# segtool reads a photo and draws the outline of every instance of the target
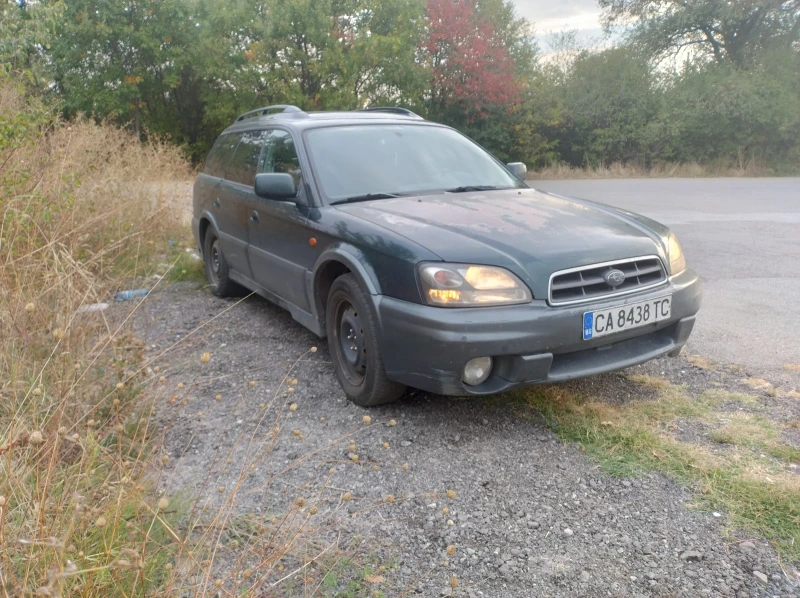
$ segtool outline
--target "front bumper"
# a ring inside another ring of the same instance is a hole
[[[623,369],[681,349],[691,333],[702,299],[702,283],[694,272],[687,269],[660,287],[640,293],[579,305],[552,307],[543,300],[534,300],[531,304],[493,308],[440,308],[411,303],[380,295],[373,296],[381,327],[380,344],[387,376],[391,379],[415,388],[446,395],[483,395],[537,383],[558,382]],[[588,311],[629,304],[672,294],[671,319],[631,330],[586,341],[582,337],[583,314]],[[463,367],[471,358],[493,356],[495,365],[491,376],[479,386],[465,385],[460,378]]]

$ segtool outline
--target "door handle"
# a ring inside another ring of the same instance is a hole
[[[214,200],[213,205],[216,208],[220,208],[220,201],[218,198]]]
[[[252,212],[251,210],[250,220],[255,223],[259,223],[259,215],[257,211],[253,210]]]

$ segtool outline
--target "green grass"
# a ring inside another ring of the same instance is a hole
[[[656,400],[633,402],[618,408],[590,397],[581,397],[560,387],[535,387],[505,397],[536,410],[523,412],[524,417],[545,419],[561,439],[577,445],[614,476],[634,476],[645,471],[661,472],[697,491],[697,507],[727,512],[734,527],[756,533],[774,542],[783,556],[795,561],[800,560],[800,482],[794,474],[784,471],[787,463],[796,461],[800,451],[781,442],[777,429],[771,421],[757,416],[717,411],[715,407],[733,397],[720,392],[704,393],[698,397],[691,397],[672,387],[665,387]],[[713,428],[712,440],[733,445],[729,451],[714,451],[712,446],[679,440],[670,433],[671,425],[678,418]],[[735,395],[735,400],[750,397]]]
[[[322,595],[338,598],[360,598],[364,597],[377,598],[386,598],[387,594],[381,589],[380,585],[384,580],[384,572],[397,566],[392,563],[384,567],[379,567],[374,564],[360,564],[350,558],[342,558],[328,570],[321,584]]]
[[[167,280],[174,282],[190,281],[194,282],[203,283],[206,281],[204,262],[200,259],[196,259],[197,253],[193,250],[189,252],[182,248],[172,248],[169,254],[168,261],[173,266],[166,275]]]

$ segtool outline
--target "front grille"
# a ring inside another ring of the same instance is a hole
[[[554,273],[550,278],[549,304],[556,305],[580,302],[630,293],[656,286],[666,281],[667,277],[662,261],[655,255],[569,269]],[[625,275],[625,280],[619,285],[615,287],[606,282],[605,275],[613,269],[621,270]]]

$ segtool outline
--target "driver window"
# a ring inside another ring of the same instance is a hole
[[[287,132],[282,130],[271,130],[267,136],[259,167],[259,172],[264,173],[287,173],[293,176],[296,185],[300,188],[301,184],[301,170],[299,161],[291,135]]]

